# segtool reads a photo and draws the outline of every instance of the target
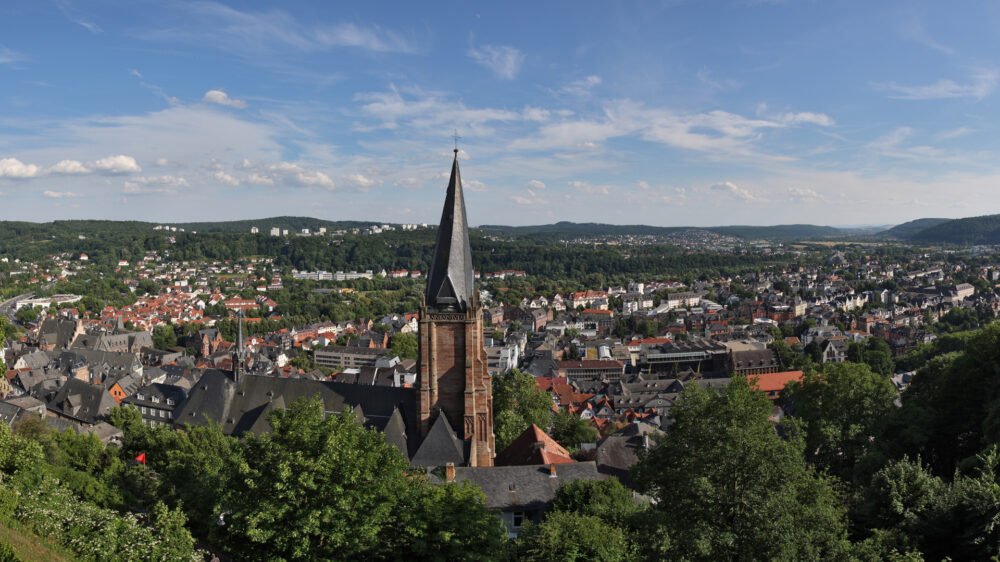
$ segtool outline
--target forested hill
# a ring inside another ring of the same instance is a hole
[[[897,225],[887,230],[878,233],[878,237],[884,237],[907,240],[924,230],[950,221],[954,219],[936,218],[922,218]]]
[[[962,244],[1000,244],[1000,215],[985,215],[973,217],[951,220],[920,230],[911,236],[912,240],[922,242]]]
[[[748,226],[694,227],[660,227],[644,225],[618,225],[595,223],[576,223],[563,221],[554,224],[527,226],[482,225],[478,228],[485,233],[521,237],[560,239],[577,238],[595,236],[665,236],[684,231],[698,230],[747,239],[772,239],[777,240],[827,238],[847,235],[846,231],[828,226],[802,225]]]
[[[311,233],[316,231],[320,228],[325,228],[329,231],[343,230],[355,228],[365,228],[372,225],[385,223],[372,221],[331,221],[307,217],[280,216],[268,218],[230,221],[176,223],[161,223],[172,227],[183,228],[187,231],[222,233],[249,233],[252,227],[257,227],[261,233],[267,234],[273,226],[293,233],[297,233],[304,229],[309,229]]]
[[[803,224],[795,224],[793,225],[758,226],[728,226],[707,228],[707,230],[721,234],[747,239],[774,239],[779,240],[825,238],[830,238],[846,235],[845,231],[834,227]]]

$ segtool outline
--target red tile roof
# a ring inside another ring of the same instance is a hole
[[[780,392],[788,382],[801,380],[803,373],[801,370],[793,371],[770,373],[750,376],[751,386],[764,392]]]
[[[495,466],[517,466],[547,464],[563,464],[576,462],[565,449],[536,425],[533,424],[527,429],[496,457]]]

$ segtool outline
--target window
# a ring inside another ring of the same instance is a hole
[[[513,524],[514,528],[520,528],[523,524],[526,517],[526,513],[522,511],[513,512]]]
[[[144,406],[140,408],[142,414],[146,414],[147,412],[147,408]]]
[[[160,401],[160,400],[159,396],[152,396],[151,398],[153,403],[159,403]]]
[[[144,400],[144,395],[142,394],[137,394],[136,397],[137,400]]]
[[[166,404],[169,405],[173,405],[175,404],[173,399],[169,398],[166,399]]]

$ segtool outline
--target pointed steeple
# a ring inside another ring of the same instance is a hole
[[[238,383],[244,373],[245,363],[245,351],[243,341],[243,310],[241,309],[239,314],[238,327],[238,331],[235,350],[232,359],[233,367],[232,365],[233,378]]]
[[[458,162],[458,151],[456,148],[454,161],[443,210],[435,250],[430,269],[425,296],[425,301],[428,308],[441,311],[465,311],[471,303],[474,290],[474,281],[471,250],[461,181]]]

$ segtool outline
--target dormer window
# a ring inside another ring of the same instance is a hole
[[[157,396],[152,396],[152,402],[154,403],[158,403],[160,402],[160,398]]]
[[[136,397],[137,400],[144,400],[144,395],[140,394],[137,394]]]
[[[167,405],[173,405],[175,404],[173,399],[168,398],[166,401]]]

